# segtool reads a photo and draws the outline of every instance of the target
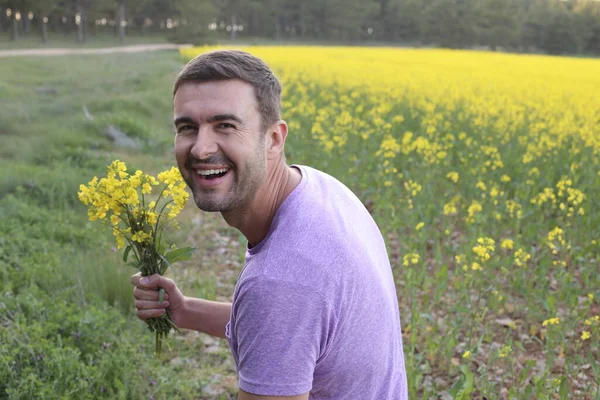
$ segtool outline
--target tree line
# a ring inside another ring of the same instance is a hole
[[[484,48],[529,52],[542,52],[554,54],[600,54],[600,0],[301,0],[0,0],[0,30],[16,41],[20,36],[36,33],[44,42],[50,39],[48,32],[70,34],[80,42],[85,42],[90,35],[112,32],[123,40],[126,35],[163,34],[176,41],[200,43],[226,37],[233,40],[240,38],[252,38],[294,41],[325,41],[356,44],[379,42],[389,44],[459,48]]]

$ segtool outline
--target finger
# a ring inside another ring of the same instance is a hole
[[[135,304],[136,309],[142,310],[159,309],[163,309],[168,307],[170,302],[164,301],[161,303],[154,301],[141,300],[137,300],[136,299]]]
[[[159,317],[165,314],[166,310],[162,309],[142,310],[136,309],[136,314],[140,319],[145,320],[149,318],[154,318]]]
[[[137,286],[144,288],[150,289],[154,289],[158,288],[162,277],[158,274],[154,274],[154,275],[147,276],[145,277],[141,277],[138,281]]]
[[[137,299],[141,300],[145,300],[158,301],[159,299],[159,292],[156,290],[150,290],[140,289],[139,287],[135,287],[134,290],[134,297]],[[163,300],[168,300],[169,297],[167,293],[165,293]]]
[[[169,279],[157,274],[145,277],[139,279],[137,285],[142,288],[149,289],[164,288],[166,292],[174,290],[176,286],[173,280]]]
[[[139,279],[141,278],[141,272],[138,272],[130,277],[130,283],[135,286],[138,286]]]

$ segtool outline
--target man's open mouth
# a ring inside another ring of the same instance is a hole
[[[200,169],[196,170],[197,173],[201,179],[212,180],[217,178],[222,177],[231,169],[227,168],[223,168],[221,169],[202,170]]]

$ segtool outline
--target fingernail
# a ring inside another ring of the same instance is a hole
[[[139,282],[143,285],[146,285],[150,283],[150,282],[149,278],[141,278]]]

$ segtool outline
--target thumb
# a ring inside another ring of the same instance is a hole
[[[175,288],[175,283],[170,279],[164,277],[158,274],[155,274],[150,276],[139,278],[139,286],[143,288],[149,289],[164,288],[168,292]]]

